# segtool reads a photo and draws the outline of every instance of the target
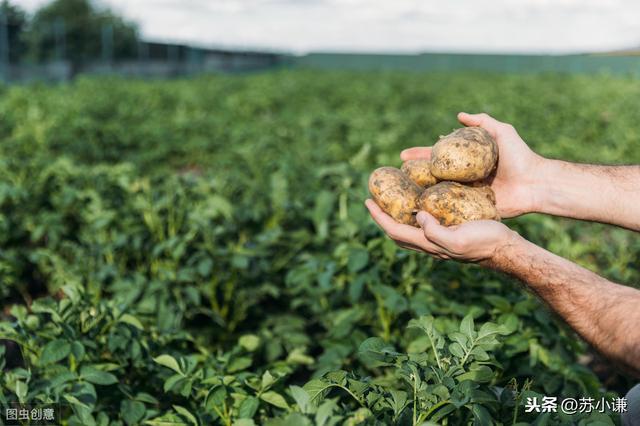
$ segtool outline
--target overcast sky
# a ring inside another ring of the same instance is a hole
[[[304,0],[104,0],[99,1],[138,23],[143,37],[150,39],[194,43],[211,46],[243,48],[265,48],[302,53],[310,51],[352,51],[405,52],[436,51],[480,52],[524,52],[557,53],[599,51],[640,46],[640,0]],[[47,0],[16,0],[31,12]]]

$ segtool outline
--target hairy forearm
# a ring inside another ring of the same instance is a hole
[[[545,160],[540,168],[533,190],[535,197],[533,210],[537,212],[585,220],[614,224],[629,229],[640,231],[640,166],[604,166],[573,163],[556,160]]]
[[[582,267],[549,252],[531,243],[514,233],[510,243],[496,253],[489,266],[515,277],[523,282],[542,299],[559,315],[585,340],[606,357],[621,365],[640,378],[640,290],[613,283]]]

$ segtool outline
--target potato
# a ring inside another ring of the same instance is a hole
[[[495,205],[496,203],[496,199],[494,191],[492,189],[489,184],[486,180],[482,180],[484,181],[479,181],[467,183],[466,185],[472,187],[473,187],[483,192],[487,198],[491,201],[491,203]]]
[[[498,158],[498,148],[496,142],[487,131],[479,127],[467,127],[456,130],[452,133],[441,138],[433,147],[431,154],[431,173],[440,180],[446,180],[460,182],[470,182],[484,179],[492,172],[496,165]]]
[[[445,226],[457,225],[468,221],[489,219],[494,220],[500,220],[498,212],[495,206],[491,201],[484,188],[477,188],[454,182],[440,182],[424,191],[420,197],[418,203],[418,208],[426,211],[438,219],[441,224]]]
[[[391,167],[382,167],[377,169],[370,175],[369,182],[369,190],[374,200],[382,210],[388,214],[395,220],[404,224],[417,225],[415,218],[417,200],[423,190],[407,177],[401,170]]]
[[[431,186],[437,183],[437,179],[432,175],[430,170],[431,166],[430,160],[422,159],[418,159],[414,160],[408,160],[403,163],[401,169],[414,183],[423,188]]]

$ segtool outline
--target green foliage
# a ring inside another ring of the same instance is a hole
[[[235,77],[221,76],[165,82],[81,79],[69,85],[13,87],[4,91],[0,104],[0,292],[3,302],[0,338],[13,342],[0,349],[0,403],[61,403],[66,425],[200,424],[245,425],[422,424],[567,423],[561,415],[523,413],[526,396],[597,397],[614,394],[579,359],[588,349],[532,296],[507,277],[469,265],[439,261],[396,248],[370,220],[363,206],[369,170],[382,164],[398,165],[398,151],[413,145],[427,145],[454,126],[457,110],[486,111],[515,124],[532,147],[544,155],[591,162],[640,162],[635,104],[640,85],[633,79],[601,77],[413,74],[407,73],[323,73],[300,71]],[[638,282],[639,243],[621,229],[530,215],[507,222],[527,238],[621,283]]]

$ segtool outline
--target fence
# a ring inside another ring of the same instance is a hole
[[[603,73],[640,75],[640,56],[586,55],[567,55],[563,56],[545,55],[513,55],[449,54],[439,53],[411,55],[343,54],[331,53],[315,53],[293,59],[296,67],[332,69],[385,70],[391,69],[415,71],[478,71],[528,73],[553,72],[568,73]]]

